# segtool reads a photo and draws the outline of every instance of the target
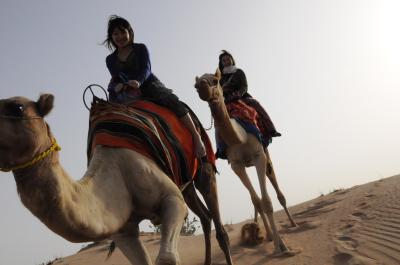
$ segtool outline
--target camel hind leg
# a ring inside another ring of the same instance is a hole
[[[229,237],[222,223],[220,214],[218,198],[216,178],[215,177],[215,171],[212,165],[207,162],[203,162],[201,174],[195,181],[196,187],[201,193],[206,204],[215,226],[217,240],[221,249],[224,253],[226,261],[228,265],[232,265],[233,263],[230,250],[230,246]]]
[[[298,226],[287,208],[286,203],[286,199],[283,193],[280,189],[277,180],[273,166],[272,161],[269,154],[268,149],[265,149],[265,153],[267,161],[267,163],[266,174],[275,190],[277,194],[278,199],[280,203],[284,209],[287,215],[292,227],[296,227]]]
[[[277,229],[273,214],[273,208],[272,203],[266,189],[266,163],[267,159],[263,152],[255,158],[255,165],[258,177],[260,187],[262,196],[262,210],[266,213],[267,217],[272,230],[272,234],[275,247],[275,252],[280,253],[289,251],[288,249],[283,241],[280,236]]]

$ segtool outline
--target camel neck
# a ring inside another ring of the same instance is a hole
[[[215,100],[209,102],[210,109],[213,117],[215,121],[216,132],[223,141],[229,146],[242,143],[244,142],[243,136],[233,124],[228,112],[221,93],[221,95]]]
[[[96,192],[93,190],[100,187],[93,187],[93,176],[90,177],[86,176],[78,182],[72,180],[60,164],[57,153],[53,153],[49,158],[42,161],[33,167],[14,172],[17,187],[22,203],[49,228],[66,239],[72,242],[83,242],[104,239],[121,224],[112,219],[108,219],[103,216],[108,212],[102,199],[112,197],[112,194],[105,194],[100,191]]]

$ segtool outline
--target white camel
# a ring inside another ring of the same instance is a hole
[[[267,149],[264,150],[263,146],[253,134],[247,133],[241,125],[234,119],[230,119],[227,109],[225,105],[221,86],[218,81],[219,77],[211,74],[205,74],[199,78],[197,76],[195,86],[200,98],[208,103],[215,122],[215,129],[223,140],[227,146],[227,157],[232,169],[240,179],[243,184],[249,192],[255,209],[260,215],[264,224],[268,237],[272,236],[274,243],[276,252],[281,253],[294,254],[286,247],[277,230],[273,215],[273,207],[266,188],[266,174],[268,175],[278,195],[279,200],[284,207],[293,226],[297,226],[296,225],[286,207],[286,201],[278,186],[269,155]],[[255,166],[257,173],[261,191],[261,200],[258,196],[246,172],[246,167]]]
[[[184,199],[179,189],[153,160],[130,149],[96,146],[86,172],[79,181],[72,180],[60,164],[57,144],[44,118],[53,108],[54,96],[45,93],[35,102],[22,97],[16,97],[0,100],[0,170],[13,172],[22,203],[50,229],[71,242],[99,241],[111,237],[131,264],[146,265],[153,264],[139,237],[139,222],[144,219],[159,220],[162,225],[160,248],[156,261],[158,265],[167,264],[171,265],[180,264],[177,248],[179,235],[187,210]],[[197,185],[205,187],[202,193],[207,195],[205,200],[211,210],[211,214],[206,207],[201,208],[193,186],[189,186],[184,196],[194,208],[201,209],[202,224],[209,227],[205,232],[206,242],[209,248],[210,217],[214,218],[220,245],[227,257],[228,264],[232,264],[229,249],[229,240],[225,231],[220,223],[215,181],[211,179],[199,179],[205,183]],[[204,264],[211,264],[210,251],[206,249],[209,253]]]

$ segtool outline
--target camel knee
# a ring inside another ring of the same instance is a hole
[[[161,217],[161,223],[164,223],[165,219],[173,219],[178,218],[176,219],[181,219],[183,224],[183,219],[187,217],[188,213],[188,210],[183,198],[176,196],[170,196],[166,198],[163,201],[161,209],[162,212]]]
[[[273,213],[273,207],[272,203],[270,199],[267,199],[263,201],[263,209],[265,213]]]
[[[251,200],[255,209],[260,212],[262,211],[262,206],[261,199],[257,196],[251,196]]]

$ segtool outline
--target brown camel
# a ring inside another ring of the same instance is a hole
[[[228,264],[232,264],[229,247],[229,240],[220,220],[214,170],[209,163],[204,162],[201,172],[195,183],[210,210],[205,207],[197,196],[193,185],[189,185],[182,194],[180,190],[152,159],[130,149],[98,146],[94,149],[88,168],[82,179],[74,182],[59,163],[58,146],[44,118],[53,108],[54,96],[45,93],[35,102],[22,97],[16,97],[0,100],[0,170],[13,172],[22,203],[50,229],[71,242],[79,242],[98,241],[107,238],[112,238],[131,264],[153,264],[139,237],[139,222],[144,219],[158,220],[162,225],[160,248],[156,264],[180,264],[177,247],[180,232],[187,210],[184,199],[195,214],[199,216],[203,227],[206,244],[206,253],[205,264],[211,264],[210,238],[212,217],[215,224],[218,242],[225,254]]]
[[[285,209],[293,226],[296,225],[286,207],[286,202],[282,192],[279,189],[268,152],[257,139],[254,135],[247,133],[236,120],[230,118],[225,105],[221,86],[219,84],[218,79],[215,75],[209,74],[205,74],[199,78],[197,76],[195,86],[201,99],[208,102],[213,117],[215,122],[215,128],[227,146],[227,156],[232,169],[240,179],[249,192],[254,206],[256,210],[260,215],[263,221],[268,236],[272,235],[275,246],[276,252],[281,253],[287,253],[288,249],[282,240],[278,232],[274,221],[272,204],[267,192],[265,175],[267,174],[277,192],[279,200]],[[260,199],[251,183],[246,171],[246,167],[255,166],[256,168],[261,190],[262,198]],[[271,227],[268,224],[268,220]]]

